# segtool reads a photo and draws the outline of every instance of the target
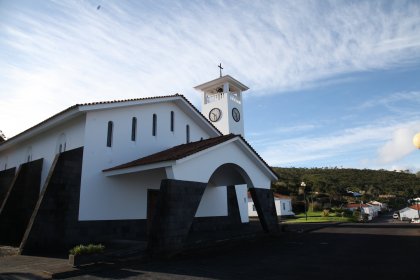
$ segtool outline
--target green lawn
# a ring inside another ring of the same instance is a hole
[[[312,223],[317,222],[354,222],[354,218],[352,217],[339,217],[334,213],[330,213],[328,217],[323,217],[321,211],[317,212],[312,212],[308,211],[307,216],[308,216],[306,221],[305,214],[306,213],[303,213],[296,215],[296,219],[289,219],[283,222],[288,223],[303,223],[308,222]]]

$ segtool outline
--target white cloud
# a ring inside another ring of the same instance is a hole
[[[312,86],[338,74],[376,69],[385,69],[408,64],[420,58],[420,6],[417,2],[349,1],[291,1],[239,2],[235,1],[193,2],[142,1],[138,2],[114,1],[101,1],[101,9],[97,10],[97,4],[86,1],[42,1],[31,7],[30,1],[23,5],[10,3],[8,7],[1,12],[4,19],[0,28],[0,67],[0,127],[9,137],[67,107],[81,102],[183,93],[197,105],[200,96],[191,87],[218,76],[216,65],[221,62],[225,65],[225,72],[233,75],[250,86],[255,94],[275,93]]]
[[[321,166],[327,166],[327,162],[333,160],[338,166],[352,164],[346,167],[357,168],[371,166],[390,169],[399,160],[411,153],[415,149],[411,142],[412,138],[415,134],[415,129],[420,127],[420,121],[414,121],[403,123],[390,122],[386,123],[380,121],[376,121],[369,125],[351,128],[333,132],[320,136],[315,136],[308,134],[298,137],[281,140],[271,138],[269,134],[265,135],[262,146],[259,142],[251,142],[270,165],[277,166],[292,166],[296,164],[310,164],[316,162],[324,162]],[[356,155],[357,161],[345,157]],[[359,153],[363,154],[359,157]]]
[[[392,138],[386,141],[386,143],[379,149],[378,154],[378,161],[383,164],[384,163],[391,163],[403,158],[415,150],[412,140],[414,136],[417,132],[420,127],[420,122],[419,122],[395,129],[392,135]]]

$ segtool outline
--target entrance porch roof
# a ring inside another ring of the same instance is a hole
[[[110,168],[103,170],[106,176],[111,176],[143,171],[152,169],[168,167],[187,160],[191,159],[211,150],[216,149],[222,145],[234,142],[238,143],[246,154],[253,158],[253,162],[266,172],[265,173],[273,180],[278,179],[277,175],[271,168],[245,140],[239,135],[229,134],[189,143],[176,146],[163,151],[152,154],[151,155]]]

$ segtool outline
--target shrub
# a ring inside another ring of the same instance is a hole
[[[309,208],[316,212],[324,210],[323,209],[322,204],[318,202],[316,202],[308,204],[310,205]]]
[[[343,216],[346,217],[352,217],[353,216],[353,212],[351,210],[345,209],[343,212]]]
[[[95,244],[83,245],[81,244],[76,246],[69,251],[70,254],[75,255],[91,254],[96,253],[101,253],[104,251],[105,247],[104,245],[100,244]]]
[[[325,217],[329,217],[329,214],[330,210],[328,209],[324,209],[322,213],[322,216]]]

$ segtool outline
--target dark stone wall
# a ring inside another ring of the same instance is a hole
[[[151,224],[150,234],[148,242],[148,250],[152,256],[161,256],[165,257],[176,253],[183,248],[197,210],[206,186],[206,183],[164,179],[161,183],[160,192],[152,219]]]
[[[6,195],[9,190],[15,176],[16,170],[16,168],[11,168],[6,170],[0,171],[0,209],[1,209],[4,199]]]
[[[51,168],[45,185],[27,228],[20,247],[21,253],[48,252],[65,252],[70,248],[78,244],[105,242],[111,239],[144,239],[146,230],[146,220],[114,220],[92,221],[78,221],[80,194],[80,188],[83,154],[83,147],[60,153],[56,158]]]
[[[228,215],[230,222],[230,224],[235,225],[241,224],[241,220],[239,207],[236,192],[236,188],[233,184],[233,186],[227,186],[227,193],[228,211]]]
[[[39,249],[48,245],[53,248],[61,247],[68,241],[67,237],[68,233],[72,233],[71,227],[77,222],[78,216],[81,172],[83,153],[83,148],[77,148],[57,155],[50,169],[46,182],[23,239],[20,247],[23,252]]]
[[[264,230],[269,233],[275,233],[279,232],[278,219],[275,207],[274,197],[272,191],[269,189],[254,188],[250,188],[249,190],[251,194],[252,199],[256,208],[261,225]]]
[[[39,159],[31,162],[25,163],[20,166],[12,184],[7,193],[0,211],[0,244],[6,245],[19,246],[39,196],[40,188],[41,175],[43,159]]]

